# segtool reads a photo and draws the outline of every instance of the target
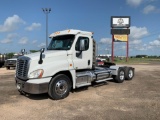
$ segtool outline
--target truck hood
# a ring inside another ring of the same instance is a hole
[[[55,51],[56,50],[52,51],[44,51],[43,55],[42,53],[43,58],[42,56],[43,59],[53,57],[63,56],[67,56],[67,51],[63,51],[59,50]],[[32,60],[39,60],[40,58],[40,52],[35,52],[37,53],[34,53],[26,55],[25,56],[30,58]]]

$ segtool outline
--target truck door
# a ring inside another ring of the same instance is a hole
[[[78,36],[77,40],[75,44],[75,47],[73,51],[74,51],[73,54],[73,58],[74,68],[77,69],[88,69],[92,67],[92,48],[91,43],[93,42],[91,42],[89,37],[87,36]],[[80,51],[80,41],[83,40],[84,40],[85,45],[85,49],[84,51]]]

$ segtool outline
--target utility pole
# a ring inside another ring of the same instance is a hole
[[[46,15],[46,49],[47,51],[48,43],[48,15],[51,11],[51,8],[42,8],[43,11]]]

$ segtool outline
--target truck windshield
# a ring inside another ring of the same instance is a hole
[[[53,37],[47,49],[48,50],[70,50],[71,47],[75,37],[75,35],[65,35],[61,36]]]

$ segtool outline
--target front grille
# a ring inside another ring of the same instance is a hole
[[[16,76],[21,79],[25,80],[29,77],[27,76],[28,74],[29,64],[29,60],[28,57],[23,56],[23,57],[18,58],[17,61],[16,72]]]
[[[16,63],[16,60],[7,60],[7,63]]]

